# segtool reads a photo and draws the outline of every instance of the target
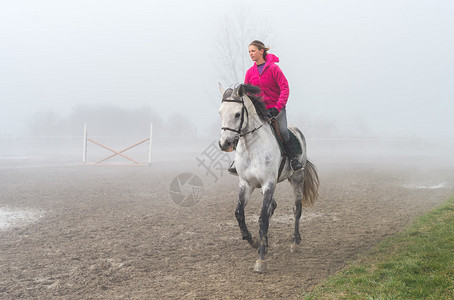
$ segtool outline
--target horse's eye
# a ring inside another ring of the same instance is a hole
[[[235,118],[239,118],[240,117],[240,113],[236,113],[235,116]]]

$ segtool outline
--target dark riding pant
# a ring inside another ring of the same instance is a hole
[[[289,135],[287,127],[286,108],[284,107],[279,113],[276,117],[277,123],[278,121],[280,133],[286,143],[290,138],[290,135]]]

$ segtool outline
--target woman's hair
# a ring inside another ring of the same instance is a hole
[[[258,50],[260,50],[264,49],[264,50],[263,56],[264,60],[267,54],[267,52],[270,48],[265,46],[264,43],[258,40],[256,40],[252,41],[249,45],[250,46],[254,46],[258,48]]]

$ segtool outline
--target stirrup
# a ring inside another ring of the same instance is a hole
[[[290,161],[290,165],[294,173],[295,172],[300,172],[304,169],[301,163],[297,158],[292,158]]]
[[[228,173],[232,175],[238,176],[238,174],[235,166],[234,165],[234,160],[228,169]]]

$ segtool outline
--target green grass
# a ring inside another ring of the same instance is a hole
[[[351,265],[325,281],[315,288],[312,292],[300,297],[300,299],[310,300],[315,299],[368,299],[372,300],[393,299],[454,299],[454,197],[451,197],[446,203],[421,217],[406,231],[389,238],[361,257]]]

